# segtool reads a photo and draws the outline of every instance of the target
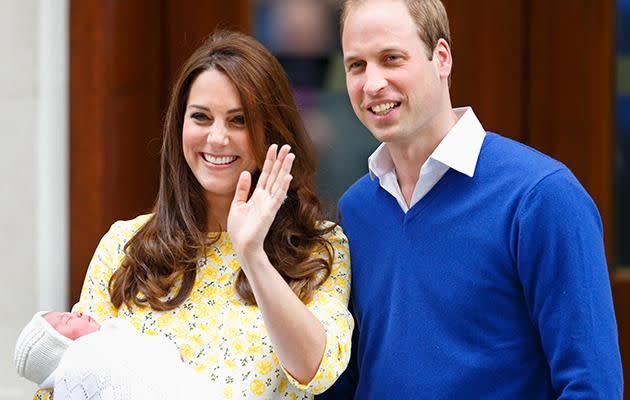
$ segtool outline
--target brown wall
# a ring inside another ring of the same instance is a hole
[[[526,117],[527,109],[527,92],[526,75],[528,70],[527,37],[527,17],[524,12],[524,0],[503,1],[499,0],[472,1],[460,0],[446,0],[445,3],[451,24],[451,34],[453,41],[452,51],[454,60],[451,91],[453,104],[457,106],[472,105],[485,128],[523,142],[527,141],[528,126]]]
[[[613,229],[612,184],[613,127],[612,123],[613,75],[613,40],[614,0],[578,0],[569,2],[558,0],[486,0],[480,1],[444,0],[450,18],[453,40],[454,68],[452,82],[453,104],[458,105],[472,104],[485,128],[524,142],[564,162],[575,174],[597,203],[604,223],[608,257],[612,260]]]
[[[115,220],[132,217],[150,210],[157,190],[159,170],[160,129],[169,88],[180,65],[205,36],[218,26],[248,32],[250,24],[250,3],[246,0],[71,0],[70,5],[70,207],[70,304],[77,301],[87,266],[99,239]]]

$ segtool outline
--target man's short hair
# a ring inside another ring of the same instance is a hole
[[[451,47],[451,38],[448,17],[445,8],[440,0],[402,0],[406,5],[409,12],[416,25],[418,35],[427,48],[430,59],[439,39],[444,39]],[[371,0],[345,0],[342,7],[342,12],[340,20],[340,33],[342,38],[345,21],[351,8],[355,6]]]

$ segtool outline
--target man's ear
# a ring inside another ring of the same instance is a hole
[[[452,58],[450,46],[448,44],[444,39],[439,39],[434,49],[433,54],[434,59],[438,66],[440,76],[447,79],[450,75],[452,67]]]

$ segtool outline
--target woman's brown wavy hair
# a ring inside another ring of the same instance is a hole
[[[302,301],[308,303],[314,292],[331,273],[334,249],[324,236],[332,230],[334,226],[322,226],[323,212],[314,189],[315,162],[313,146],[300,118],[286,74],[276,59],[268,50],[252,37],[235,32],[219,31],[210,36],[186,61],[173,87],[164,123],[159,191],[152,216],[125,245],[125,258],[109,281],[109,293],[114,306],[128,305],[149,306],[156,310],[171,310],[183,303],[189,296],[196,278],[198,259],[203,257],[208,246],[219,240],[219,235],[207,232],[208,207],[201,187],[185,161],[182,148],[182,128],[191,85],[202,72],[214,69],[223,73],[234,83],[242,102],[252,150],[260,170],[264,161],[267,148],[272,144],[289,144],[296,156],[292,170],[293,179],[290,186],[287,199],[280,209],[264,242],[264,248],[272,264]],[[240,270],[236,283],[236,290],[247,304],[257,304],[244,272]],[[175,285],[180,286],[173,298],[168,298],[169,294]],[[259,174],[258,170],[254,175],[253,188]],[[315,256],[314,252],[319,250],[323,256]]]

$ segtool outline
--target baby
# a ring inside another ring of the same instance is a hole
[[[100,330],[101,326],[92,318],[85,314],[64,312],[38,312],[23,329],[17,340],[14,357],[18,374],[35,383],[41,388],[47,388],[52,387],[54,378],[53,374],[67,348],[72,344],[75,339]]]
[[[119,399],[188,399],[201,395],[212,399],[212,393],[218,393],[215,387],[183,363],[176,346],[165,337],[142,335],[125,320],[114,318],[100,324],[88,315],[77,312],[40,312],[35,314],[19,335],[16,345],[14,358],[18,374],[35,383],[41,388],[53,388],[56,400],[84,398]]]

